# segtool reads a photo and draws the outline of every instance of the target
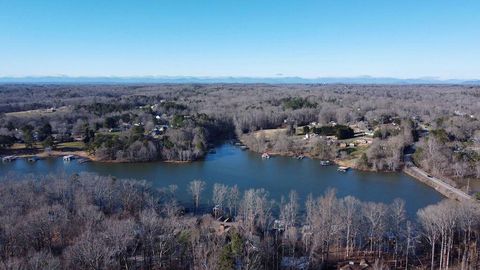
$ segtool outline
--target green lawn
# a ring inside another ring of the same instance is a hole
[[[73,141],[75,142],[70,142],[60,143],[56,145],[55,149],[61,150],[62,149],[68,148],[83,149],[85,147],[85,143],[81,141]]]
[[[15,150],[25,149],[26,147],[24,143],[17,143],[13,144],[10,148],[10,149]],[[34,149],[38,149],[43,148],[41,144],[39,143],[34,143],[33,147]]]
[[[54,150],[73,149],[78,150],[82,150],[85,148],[85,144],[81,141],[73,141],[75,142],[70,142],[60,143],[55,146]],[[24,143],[16,143],[9,148],[9,149],[14,150],[21,150],[26,149],[26,147]],[[44,148],[41,143],[36,142],[33,146],[33,150],[40,150],[44,149]]]
[[[368,148],[368,146],[366,145],[361,145],[363,146],[358,146],[353,149],[355,150],[351,152],[350,155],[352,158],[356,158],[360,157],[363,153],[365,153]]]

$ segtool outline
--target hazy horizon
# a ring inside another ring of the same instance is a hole
[[[0,84],[21,84],[25,83],[30,84],[80,84],[84,83],[91,84],[160,84],[164,83],[171,84],[186,84],[191,83],[214,84],[221,83],[231,84],[254,84],[258,83],[273,84],[376,84],[395,85],[408,84],[412,85],[417,84],[461,84],[476,85],[480,84],[480,80],[474,79],[465,80],[457,79],[448,79],[444,80],[437,78],[426,77],[420,78],[402,78],[361,76],[355,77],[320,77],[314,78],[292,77],[240,77],[234,76],[222,77],[204,76],[206,77],[186,76],[153,76],[131,77],[102,76],[94,77],[47,76],[38,77],[34,76],[26,77],[0,77]]]
[[[396,2],[374,1],[322,1],[304,0],[292,2],[264,1],[245,2],[212,0],[206,1],[136,1],[134,5],[129,1],[102,2],[94,1],[44,1],[21,0],[0,2],[0,77],[54,76],[83,77],[241,77],[264,78],[279,77],[324,78],[328,77],[343,78],[364,77],[409,79],[424,78],[471,80],[480,79],[480,19],[476,11],[480,10],[480,3],[471,1],[406,1]]]

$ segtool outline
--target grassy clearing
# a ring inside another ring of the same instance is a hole
[[[12,150],[18,150],[27,149],[25,143],[17,143],[13,144],[10,148]],[[44,147],[40,144],[40,143],[36,143],[33,145],[33,149],[40,149]]]
[[[339,164],[339,165],[354,168],[356,168],[357,161],[363,153],[365,153],[368,148],[368,145],[362,145],[354,148],[348,148],[348,156],[344,159],[339,159],[335,161]]]
[[[70,142],[60,143],[55,146],[55,150],[74,149],[76,149],[81,150],[85,148],[85,143],[84,143],[80,141],[73,141],[75,142]],[[11,150],[23,150],[27,149],[25,144],[23,143],[16,143],[9,148]],[[30,148],[27,150],[40,150],[44,149],[43,145],[40,143],[35,143],[33,147],[34,148]]]
[[[60,150],[67,148],[82,149],[86,148],[85,147],[85,143],[81,141],[75,141],[73,142],[68,142],[57,144],[57,147],[56,145],[55,149]]]
[[[262,136],[266,139],[269,140],[275,139],[278,135],[283,134],[281,133],[285,134],[287,130],[286,128],[280,128],[276,129],[269,129],[261,130],[254,132],[255,136],[258,138]]]
[[[352,158],[358,158],[364,153],[365,153],[368,148],[368,145],[363,145],[355,147],[354,151],[351,152],[350,155]]]
[[[45,109],[27,110],[28,111],[11,112],[4,114],[8,116],[23,117],[35,117],[49,115],[53,115],[57,113],[67,113],[71,111],[71,108],[67,106],[62,106],[64,107],[60,107],[54,112],[50,112]]]

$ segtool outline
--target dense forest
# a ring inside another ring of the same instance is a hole
[[[226,140],[237,139],[254,151],[293,155],[306,155],[310,157],[344,162],[349,166],[364,170],[395,171],[405,166],[406,155],[410,155],[413,163],[433,175],[453,179],[451,185],[457,185],[470,193],[478,191],[469,186],[480,178],[480,87],[473,85],[319,85],[217,84],[203,84],[92,85],[84,84],[34,85],[0,84],[0,150],[3,154],[36,153],[46,150],[61,151],[82,150],[84,155],[99,161],[133,162],[154,160],[189,161],[203,158],[213,146]]]
[[[205,193],[205,183],[200,180],[193,180],[186,191],[179,191],[175,185],[156,190],[143,181],[123,180],[91,174],[9,177],[0,181],[0,269],[254,269],[479,269],[480,207],[474,202],[458,202],[446,200],[418,211],[416,218],[407,218],[404,201],[397,199],[390,205],[372,202],[363,202],[351,196],[338,198],[333,190],[328,190],[320,198],[308,197],[304,205],[300,205],[296,192],[292,191],[278,202],[271,200],[267,191],[260,189],[250,189],[241,193],[236,186],[214,184],[212,194]],[[177,192],[190,192],[192,201],[184,207],[176,199]],[[212,202],[209,206],[204,203],[207,197]]]
[[[187,190],[178,190],[177,185],[156,189],[139,180],[123,180],[91,174],[57,175],[46,176],[8,176],[0,181],[0,269],[479,269],[480,208],[477,202],[446,200],[420,210],[413,216],[407,216],[404,201],[398,199],[389,205],[375,202],[363,202],[351,196],[339,198],[332,189],[319,198],[308,197],[302,205],[295,190],[275,202],[264,189],[239,190],[237,186],[218,184],[207,188],[203,180],[192,180]],[[409,166],[417,166],[432,175],[441,177],[471,194],[479,191],[480,167],[480,87],[457,85],[343,85],[192,84],[108,85],[25,85],[0,85],[0,155],[49,156],[71,153],[100,162],[193,161],[203,158],[215,145],[230,141],[256,152],[330,160],[362,170],[393,171]],[[176,198],[180,191],[191,195],[190,203],[181,202]]]

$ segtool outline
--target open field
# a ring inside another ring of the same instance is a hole
[[[255,137],[259,138],[262,137],[268,140],[272,140],[277,138],[278,136],[286,134],[287,130],[286,128],[278,128],[276,129],[269,129],[259,130],[255,132],[254,133]]]
[[[50,116],[58,114],[67,113],[71,111],[71,108],[68,106],[64,106],[62,107],[56,108],[56,110],[52,112],[53,111],[48,111],[48,109],[40,109],[21,111],[13,112],[9,112],[5,114],[6,116],[19,117],[24,117],[29,118],[33,117]]]
[[[85,143],[80,141],[76,141],[72,142],[66,142],[57,144],[55,148],[56,150],[69,149],[79,149],[77,150],[84,149],[85,147]]]

